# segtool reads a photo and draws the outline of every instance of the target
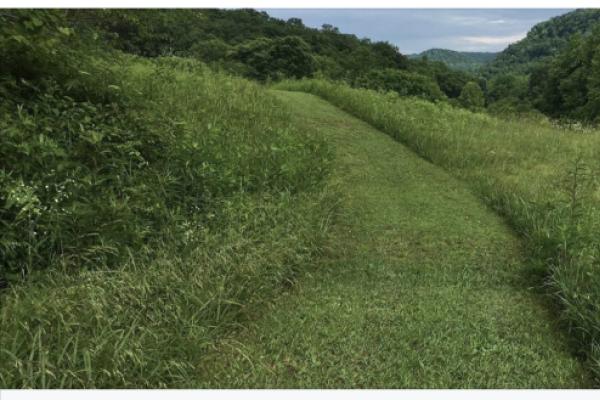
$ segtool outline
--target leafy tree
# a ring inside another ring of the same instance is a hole
[[[486,52],[462,52],[444,49],[439,49],[433,48],[417,54],[409,55],[409,58],[416,59],[426,58],[430,61],[438,61],[443,63],[452,69],[456,70],[474,72],[478,71],[483,66],[494,59],[498,53]]]
[[[539,109],[553,117],[581,120],[587,122],[597,121],[600,115],[600,67],[600,25],[598,25],[591,35],[584,37],[580,35],[574,35],[566,48],[555,57],[536,69],[532,74],[529,83],[529,91]]]
[[[590,66],[588,86],[588,101],[586,107],[586,112],[588,119],[593,121],[595,123],[600,123],[600,48],[596,47]]]
[[[270,52],[270,56],[272,63],[272,67],[276,73],[279,73],[286,77],[300,78],[312,76],[315,71],[316,64],[314,58],[310,52],[308,44],[302,39],[296,36],[287,36],[274,41]]]
[[[239,46],[233,57],[248,66],[248,71],[247,75],[252,78],[263,81],[270,79],[276,79],[280,77],[288,77],[299,78],[310,76],[314,73],[316,64],[308,46],[301,38],[295,37],[285,37],[272,40],[264,38],[254,40]]]
[[[230,46],[220,38],[215,37],[200,41],[193,44],[190,49],[189,52],[192,56],[208,63],[219,62],[228,58],[228,56],[233,50],[232,46]]]
[[[506,73],[504,74],[499,74],[488,81],[487,86],[487,102],[490,104],[502,100],[509,99],[513,103],[519,103],[527,97],[529,90],[528,80],[527,76],[510,73]]]
[[[273,45],[272,40],[265,38],[260,38],[248,42],[238,46],[233,56],[237,60],[246,65],[248,69],[246,75],[249,77],[260,80],[266,80],[271,72],[271,60],[270,51]]]
[[[290,18],[287,20],[287,24],[292,25],[298,27],[304,27],[304,25],[301,19],[299,18]]]
[[[510,45],[484,68],[487,76],[503,73],[512,72],[527,74],[540,63],[545,61],[569,46],[569,42],[574,34],[588,35],[600,21],[600,9],[579,9],[543,22],[536,25],[529,31],[526,37],[522,40]]]
[[[165,55],[192,56],[217,67],[223,67],[233,72],[240,72],[255,79],[262,80],[283,76],[290,77],[310,76],[318,70],[326,77],[352,82],[368,71],[387,68],[406,69],[410,68],[408,60],[396,47],[386,42],[372,42],[367,39],[359,39],[354,35],[341,33],[338,28],[325,23],[321,29],[307,28],[298,17],[285,21],[270,17],[266,13],[247,9],[231,10],[203,9],[199,10],[69,10],[67,14],[73,24],[98,30],[106,41],[121,50],[144,56],[154,57]],[[457,97],[465,81],[454,89]],[[274,59],[273,54],[281,55],[282,59]]]
[[[372,71],[362,77],[357,81],[357,85],[363,87],[373,89],[389,91],[394,91],[403,96],[414,96],[423,98],[429,100],[441,100],[446,98],[435,81],[429,77],[408,71],[393,69],[386,69]]]
[[[468,82],[463,88],[459,97],[459,101],[462,106],[469,109],[474,110],[478,110],[483,108],[485,104],[485,100],[483,92],[479,85],[475,82]]]
[[[464,85],[470,81],[476,79],[473,75],[463,71],[452,70],[452,69],[442,62],[436,61],[428,61],[427,57],[409,60],[409,70],[429,77],[436,81],[441,90],[450,98],[458,98]]]

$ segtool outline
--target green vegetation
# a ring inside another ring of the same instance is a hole
[[[488,52],[463,52],[444,49],[429,49],[418,54],[414,54],[407,56],[412,59],[421,59],[425,58],[430,61],[437,61],[442,62],[452,69],[464,71],[475,72],[488,63],[495,59],[498,53]]]
[[[586,37],[575,35],[565,50],[560,53],[549,62],[541,66],[531,74],[529,86],[533,102],[539,109],[556,118],[564,118],[594,123],[600,122],[600,25],[597,25],[590,35]]]
[[[458,99],[468,82],[476,82],[484,91],[486,108],[493,114],[507,116],[518,114],[539,119],[541,113],[555,119],[594,123],[598,113],[594,94],[587,96],[588,91],[595,92],[595,83],[587,84],[586,78],[591,71],[595,52],[593,28],[600,23],[600,10],[577,10],[534,26],[525,39],[511,45],[501,53],[473,53],[434,49],[408,57],[401,54],[396,47],[386,42],[374,42],[341,32],[335,27],[326,24],[320,29],[307,28],[300,19],[278,20],[255,10],[71,10],[67,12],[68,23],[82,32],[91,32],[122,51],[146,57],[175,56],[194,58],[209,65],[213,68],[260,81],[276,81],[287,78],[320,77],[344,82],[356,87],[396,92],[402,96],[415,96],[434,101],[446,101],[458,107],[465,107],[465,101]],[[587,45],[578,45],[578,35],[589,38]]]
[[[541,112],[554,119],[570,122],[574,120],[596,125],[600,111],[598,80],[598,38],[600,34],[600,10],[586,9],[571,12],[534,26],[523,40],[509,46],[482,70],[488,81],[487,103],[489,111],[496,114],[533,114]]]
[[[483,92],[480,87],[476,82],[468,82],[464,87],[460,95],[458,100],[462,106],[468,109],[476,111],[483,109],[485,104],[485,100]]]
[[[534,26],[523,40],[510,45],[501,53],[464,53],[441,49],[432,49],[419,54],[408,56],[413,60],[429,60],[427,70],[433,69],[436,61],[442,62],[452,68],[470,72],[483,77],[476,79],[474,75],[466,79],[476,81],[484,91],[486,108],[491,114],[507,117],[519,115],[540,120],[541,112],[551,118],[567,122],[578,121],[588,124],[597,124],[600,111],[598,77],[598,37],[600,37],[600,10],[590,9],[583,9],[574,11],[541,23]],[[472,108],[464,101],[459,99],[450,103],[466,108]],[[459,98],[458,93],[450,96],[450,98]],[[370,89],[382,89],[377,86],[371,86]],[[386,86],[385,90],[396,90]],[[441,89],[448,95],[448,89]],[[431,98],[418,93],[420,97]],[[468,83],[463,80],[462,85]]]
[[[148,57],[171,55],[196,58],[219,68],[253,78],[275,78],[277,71],[285,77],[296,77],[309,76],[317,70],[331,78],[352,81],[365,72],[375,69],[390,68],[406,68],[408,60],[395,47],[387,43],[359,39],[353,35],[340,33],[338,29],[326,24],[321,30],[305,27],[301,20],[293,18],[285,21],[269,17],[266,13],[247,9],[231,10],[201,9],[197,10],[77,10],[69,11],[69,19],[74,25],[84,29],[96,29],[117,48],[130,53]]]
[[[344,34],[330,24],[313,30],[294,18],[284,22],[252,10],[3,10],[0,14],[0,246],[0,387],[196,387],[200,386],[575,387],[591,385],[575,355],[600,379],[600,250],[596,238],[600,226],[597,133],[587,128],[578,133],[553,126],[539,111],[557,119],[597,123],[600,110],[598,35],[559,34],[562,53],[522,70],[507,68],[484,78],[425,59],[409,60],[392,45]],[[265,85],[275,82],[281,88],[315,93],[378,128],[466,182],[461,183],[365,124],[310,95],[270,92]],[[561,330],[554,330],[553,316],[539,293],[528,289],[546,282],[560,311]],[[467,186],[511,222],[526,244],[522,248],[504,225],[466,191]],[[597,14],[580,11],[559,21],[576,21],[568,31],[585,33]],[[513,119],[506,121],[476,112],[484,109]]]
[[[446,97],[437,84],[435,80],[428,76],[401,70],[387,69],[385,70],[377,70],[369,72],[358,80],[357,86],[367,88],[383,91],[394,91],[400,95],[405,96],[413,96],[422,98],[433,101],[445,99]]]
[[[362,90],[323,81],[306,80],[283,83],[278,87],[314,93],[380,129],[406,144],[423,157],[445,168],[468,183],[476,193],[491,206],[507,218],[523,238],[531,258],[531,272],[539,271],[560,307],[560,314],[574,344],[587,359],[586,364],[599,377],[600,371],[600,275],[597,268],[600,258],[597,235],[600,224],[599,187],[595,177],[600,168],[597,155],[600,144],[597,133],[593,132],[575,135],[570,131],[524,120],[502,121],[489,116],[456,109],[444,104],[435,104],[415,99],[403,99],[392,93],[382,94],[368,90]]]
[[[326,24],[320,29],[307,28],[300,19],[294,18],[284,21],[269,17],[266,13],[252,10],[73,10],[68,13],[70,22],[81,29],[92,29],[101,32],[103,37],[117,48],[130,53],[148,57],[171,55],[196,58],[216,68],[260,80],[309,77],[315,75],[344,81],[355,86],[377,88],[389,83],[384,89],[397,91],[402,94],[419,95],[426,98],[458,97],[464,84],[475,78],[462,72],[453,70],[439,62],[430,63],[425,60],[410,60],[399,52],[396,47],[386,42],[372,42],[368,39],[359,39],[355,35],[342,33],[335,27]]]
[[[0,291],[0,387],[144,387],[183,386],[194,379],[209,349],[239,326],[252,308],[271,300],[319,253],[331,206],[323,187],[331,152],[322,140],[293,126],[282,104],[256,84],[209,70],[196,61],[170,57],[150,61],[117,53],[91,52],[93,36],[76,36],[60,11],[10,11],[2,14],[0,51],[3,61],[0,81],[2,85],[0,211],[1,281],[11,285]]]
[[[581,366],[568,352],[565,337],[557,334],[539,294],[527,289],[534,284],[520,246],[513,233],[461,183],[381,132],[314,96],[301,93],[279,93],[293,111],[294,123],[325,138],[335,146],[336,156],[331,179],[341,194],[339,207],[326,246],[327,250],[319,264],[310,267],[290,292],[285,294],[236,338],[244,346],[231,348],[229,341],[216,348],[204,371],[206,387],[359,388],[435,388],[574,387],[589,386]]]
[[[525,38],[518,42],[510,45],[496,56],[485,68],[488,73],[496,74],[513,72],[521,74],[531,72],[536,65],[544,60],[552,57],[567,47],[572,36],[576,34],[586,35],[591,33],[594,26],[600,22],[600,9],[581,9],[556,17],[536,25],[530,30]]]

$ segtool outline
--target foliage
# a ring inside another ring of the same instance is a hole
[[[323,81],[305,80],[297,82],[284,82],[281,87],[317,94],[382,130],[410,147],[423,157],[447,169],[466,181],[487,202],[508,219],[524,239],[532,258],[531,263],[538,266],[531,273],[542,272],[561,310],[562,319],[580,353],[587,357],[587,365],[598,379],[600,372],[600,254],[597,242],[597,233],[600,226],[599,186],[595,177],[600,169],[597,154],[600,144],[597,133],[576,135],[569,131],[525,120],[504,121],[485,115],[456,109],[442,103],[438,104],[412,99],[404,99],[367,90],[359,90]]]
[[[233,61],[240,61],[248,67],[246,73],[250,77],[262,80],[276,76],[295,77],[310,76],[318,66],[340,79],[353,79],[360,74],[373,68],[405,68],[408,60],[398,52],[396,47],[386,43],[358,39],[355,35],[341,34],[335,27],[325,26],[321,30],[305,27],[301,20],[295,18],[285,21],[269,17],[266,13],[248,9],[230,10],[204,9],[200,10],[71,10],[68,16],[75,26],[97,29],[117,48],[135,54],[152,57],[164,55],[194,56],[205,62],[215,63],[228,70],[239,71]],[[315,66],[315,59],[321,59]]]
[[[535,113],[534,108],[553,118],[560,120],[573,120],[596,124],[600,109],[597,99],[596,84],[598,73],[594,59],[597,55],[600,20],[600,10],[586,9],[574,11],[539,24],[532,28],[525,39],[510,46],[484,69],[488,79],[488,89],[487,97],[490,112],[497,114],[504,114],[514,111],[518,113]]]
[[[487,93],[488,101],[491,103],[504,99],[510,98],[517,99],[523,99],[527,96],[528,86],[527,76],[509,73],[505,74],[499,74],[494,76],[488,81],[487,88]]]
[[[588,122],[600,122],[600,25],[597,25],[592,34],[586,37],[575,35],[570,42],[568,47],[547,63],[533,72],[530,81],[530,91],[535,103],[539,109],[556,118],[572,119]]]
[[[520,41],[510,45],[506,49],[499,53],[495,59],[485,67],[488,74],[493,74],[510,72],[521,73],[529,73],[537,64],[554,55],[567,47],[569,41],[573,35],[578,33],[585,35],[589,34],[594,26],[600,22],[600,10],[594,9],[581,9],[556,17],[536,25],[530,30],[525,38]]]
[[[371,71],[357,80],[357,86],[367,88],[386,91],[393,91],[402,96],[415,96],[434,101],[444,99],[445,95],[434,80],[428,77],[413,72],[391,69]]]
[[[468,81],[481,80],[467,72],[453,70],[441,62],[430,62],[425,59],[420,59],[418,60],[409,60],[409,70],[428,77],[435,80],[440,88],[449,99],[458,98],[464,86]],[[484,82],[480,82],[480,86],[484,86]]]
[[[462,90],[458,100],[462,105],[464,107],[471,110],[478,110],[482,109],[485,105],[485,100],[483,92],[480,87],[476,82],[468,82]]]
[[[498,53],[488,52],[463,52],[444,49],[437,49],[433,48],[422,52],[418,54],[409,55],[409,58],[414,59],[421,59],[425,58],[430,61],[437,61],[442,62],[450,68],[463,71],[476,72],[483,66],[494,59]]]
[[[2,28],[7,39],[1,50],[9,68],[2,71],[3,114],[0,120],[0,183],[0,222],[3,228],[0,237],[0,247],[3,255],[1,277],[8,275],[15,278],[49,266],[67,268],[84,263],[91,265],[108,264],[123,255],[126,248],[142,248],[152,230],[165,221],[167,211],[156,198],[152,184],[156,168],[160,169],[165,159],[160,147],[164,146],[166,138],[149,129],[134,110],[126,112],[134,104],[121,93],[123,85],[103,59],[95,59],[86,46],[73,38],[73,29],[64,27],[65,20],[61,12],[41,11],[12,11],[2,15]]]
[[[217,68],[261,81],[307,77],[317,75],[354,84],[372,80],[374,71],[409,71],[409,75],[398,72],[394,76],[404,76],[416,81],[414,85],[423,88],[407,91],[412,93],[427,93],[427,98],[440,98],[439,93],[434,93],[436,84],[448,98],[457,98],[466,82],[476,79],[469,74],[451,69],[443,63],[423,60],[409,60],[394,46],[386,42],[376,42],[340,32],[336,27],[326,24],[320,29],[307,28],[298,17],[285,21],[269,17],[266,13],[252,10],[73,10],[69,12],[70,19],[76,26],[97,29],[117,48],[138,55],[154,57],[167,54],[195,57]],[[385,90],[397,90],[390,87]]]
[[[263,38],[253,40],[238,47],[235,52],[233,57],[249,67],[246,76],[262,81],[269,79],[275,79],[283,77],[300,78],[312,76],[315,70],[315,61],[307,44],[301,38],[292,36],[288,36],[271,40]]]
[[[102,49],[95,43],[94,34],[68,27],[63,11],[3,11],[0,41],[1,66],[0,139],[0,282],[9,289],[0,288],[0,387],[133,387],[185,385],[201,366],[208,348],[238,327],[252,307],[271,300],[319,252],[331,209],[324,187],[331,155],[324,141],[291,126],[286,108],[259,85],[211,70],[197,61],[169,56],[148,60]],[[29,70],[12,67],[31,66]]]

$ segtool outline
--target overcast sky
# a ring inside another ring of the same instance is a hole
[[[264,9],[268,14],[274,17],[286,20],[291,17],[301,18],[306,26],[319,27],[326,23],[338,27],[342,33],[353,33],[360,38],[367,37],[375,41],[388,41],[398,46],[401,53],[406,54],[416,53],[432,48],[443,48],[462,51],[499,51],[505,48],[508,44],[522,39],[530,28],[537,23],[572,10],[564,9],[388,9],[345,9]]]

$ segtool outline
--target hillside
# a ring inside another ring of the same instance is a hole
[[[359,39],[355,35],[343,33],[331,25],[323,25],[322,29],[308,28],[300,19],[292,18],[286,21],[270,17],[267,13],[249,9],[181,9],[177,10],[73,10],[68,13],[71,22],[76,26],[98,29],[112,45],[121,50],[146,57],[155,57],[163,55],[175,55],[196,58],[204,62],[217,65],[227,70],[259,80],[275,79],[279,76],[298,77],[308,76],[318,71],[336,79],[352,79],[368,70],[386,68],[407,68],[407,58],[394,46],[385,42],[373,42]]]
[[[457,98],[465,84],[473,78],[439,63],[415,62],[399,52],[397,47],[387,42],[376,42],[369,39],[360,39],[355,35],[342,32],[332,25],[325,24],[319,29],[307,27],[299,18],[291,18],[286,21],[271,17],[266,13],[248,9],[229,10],[213,9],[192,10],[72,10],[68,12],[70,22],[76,27],[101,32],[106,42],[123,51],[146,57],[173,55],[194,58],[207,64],[214,68],[262,82],[280,80],[284,78],[300,78],[318,75],[334,80],[342,80],[354,86],[394,90],[399,89],[399,93],[430,99]]]
[[[588,35],[595,25],[600,22],[600,9],[580,9],[537,24],[530,30],[525,38],[516,43],[509,45],[506,49],[499,53],[495,59],[489,63],[486,69],[488,74],[493,74],[507,72],[527,73],[540,62],[555,55],[562,50],[566,48],[572,36],[576,34]]]
[[[600,25],[589,35],[571,40],[561,52],[530,74],[498,74],[489,79],[433,61],[406,58],[392,45],[345,34],[329,24],[314,30],[295,18],[283,22],[252,10],[94,10],[6,9],[0,17],[0,388],[198,388],[202,387],[401,388],[518,388],[591,387],[600,385],[600,179],[600,133],[596,130],[560,126],[538,112],[495,119],[489,111],[523,103],[553,116],[600,122]]]
[[[426,58],[431,61],[438,61],[442,62],[451,68],[458,70],[469,71],[475,71],[495,58],[498,53],[488,52],[463,52],[445,49],[430,49],[417,54],[412,54],[407,56],[411,59],[419,59]]]
[[[305,266],[316,262],[332,204],[322,190],[330,162],[327,143],[289,123],[289,111],[262,86],[242,78],[212,71],[196,60],[173,57],[146,59],[108,50],[68,26],[63,13],[52,10],[11,10],[0,15],[0,174],[0,388],[101,387],[158,387],[186,385],[202,363],[207,349],[238,326],[249,308],[272,300]]]

